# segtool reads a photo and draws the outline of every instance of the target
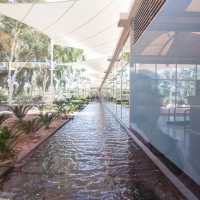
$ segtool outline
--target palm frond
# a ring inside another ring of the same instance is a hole
[[[56,114],[54,113],[48,113],[48,112],[44,114],[40,114],[38,118],[39,121],[41,125],[45,127],[47,130],[49,128],[51,123],[53,122],[56,117]]]
[[[31,105],[16,105],[12,106],[9,106],[9,108],[13,113],[17,119],[21,120],[25,117],[28,112],[32,107]]]
[[[41,126],[39,122],[38,118],[33,118],[35,119],[21,121],[17,122],[16,129],[18,134],[28,134],[36,132]]]
[[[0,125],[10,117],[10,115],[8,114],[1,114],[0,117]]]

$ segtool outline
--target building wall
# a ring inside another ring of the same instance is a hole
[[[107,78],[104,83],[101,93],[103,100],[104,104],[125,124],[129,127],[129,119],[130,109],[129,105],[130,85],[130,65],[129,61],[130,51],[130,39],[129,37],[126,44],[121,52],[119,59],[112,68]]]
[[[132,66],[130,77],[131,77],[131,82],[130,84],[132,97],[130,101],[131,109],[130,116],[131,114],[130,127],[134,129],[160,152],[177,166],[184,171],[197,182],[200,183],[200,160],[198,154],[200,147],[200,124],[197,119],[200,119],[200,97],[197,90],[200,83],[200,79],[199,75],[200,69],[200,65],[177,65],[173,64],[169,65],[161,64],[141,64],[137,63]]]
[[[193,0],[174,1],[166,0],[165,4],[161,9],[152,22],[136,43],[132,42],[130,77],[130,91],[131,95],[130,106],[130,127],[135,130],[153,146],[167,158],[199,184],[200,184],[200,160],[198,154],[200,151],[200,125],[199,121],[200,117],[200,63],[199,59],[200,39],[200,31],[199,27],[200,23],[200,2]],[[134,34],[134,22],[132,25],[132,31]]]
[[[126,49],[121,52],[118,63],[116,62],[107,78],[103,87],[102,93],[105,105],[120,119],[128,126],[136,131],[148,142],[168,159],[200,185],[200,161],[199,157],[200,147],[200,62],[200,50],[200,14],[200,3],[195,0],[166,0],[165,3],[145,30],[136,41],[134,36],[136,23],[134,17],[131,26],[131,32],[130,37],[127,43],[131,44],[129,51]],[[123,52],[130,52],[128,62],[123,62]]]

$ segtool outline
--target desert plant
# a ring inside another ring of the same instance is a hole
[[[76,109],[77,110],[83,107],[84,103],[84,101],[80,99],[72,99],[70,103],[72,105],[73,104]]]
[[[32,107],[31,105],[15,105],[13,106],[9,106],[10,109],[18,120],[22,120],[26,115],[28,112]]]
[[[0,117],[0,124],[1,126],[3,122],[7,120],[10,116],[10,114],[1,114]]]
[[[72,113],[78,110],[79,109],[79,105],[71,103],[68,105],[67,111],[68,113]]]
[[[42,96],[39,95],[32,98],[33,103],[43,102],[42,101]]]
[[[39,122],[38,118],[33,118],[35,119],[28,120],[24,120],[17,122],[16,129],[19,135],[20,134],[29,134],[33,133],[38,130],[41,126]]]
[[[11,131],[6,127],[2,127],[4,128],[0,128],[0,159],[10,156],[12,153],[13,145],[12,147],[13,141],[13,137]]]
[[[0,95],[0,103],[6,102],[7,100],[7,96],[2,94],[1,92]]]
[[[58,117],[59,116],[63,114],[66,114],[67,110],[66,108],[67,102],[65,101],[54,101],[54,103]]]
[[[37,107],[41,114],[42,113],[43,113],[45,109],[45,104],[41,103],[43,104],[38,104]]]
[[[26,104],[31,104],[32,102],[32,98],[30,97],[32,96],[21,94],[15,98],[15,102],[20,105],[24,104],[28,105]]]
[[[39,123],[47,129],[49,129],[50,125],[56,117],[56,114],[54,113],[50,113],[48,112],[44,114],[40,114],[38,117]]]

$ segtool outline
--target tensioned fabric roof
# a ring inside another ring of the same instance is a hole
[[[120,13],[125,12],[129,12],[129,9],[134,0],[68,0],[62,1],[57,0],[53,1],[48,1],[44,3],[0,3],[0,13],[7,16],[15,19],[33,27],[34,28],[46,34],[53,39],[54,43],[66,46],[76,47],[84,49],[88,62],[88,66],[95,70],[97,75],[95,82],[98,80],[98,85],[104,76],[104,72],[107,68],[109,63],[108,63],[107,59],[112,56],[122,31],[117,25],[119,21]]]

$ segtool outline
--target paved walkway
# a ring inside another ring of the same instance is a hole
[[[169,200],[176,200],[183,199],[181,196],[161,173],[138,147],[134,143],[120,126],[113,118],[109,112],[105,111],[101,104],[97,103],[91,103],[81,112],[77,116],[74,120],[67,124],[53,136],[36,150],[32,156],[26,160],[26,164],[23,167],[15,169],[12,173],[10,173],[2,186],[2,191],[16,195],[15,200],[154,200],[158,199]]]

